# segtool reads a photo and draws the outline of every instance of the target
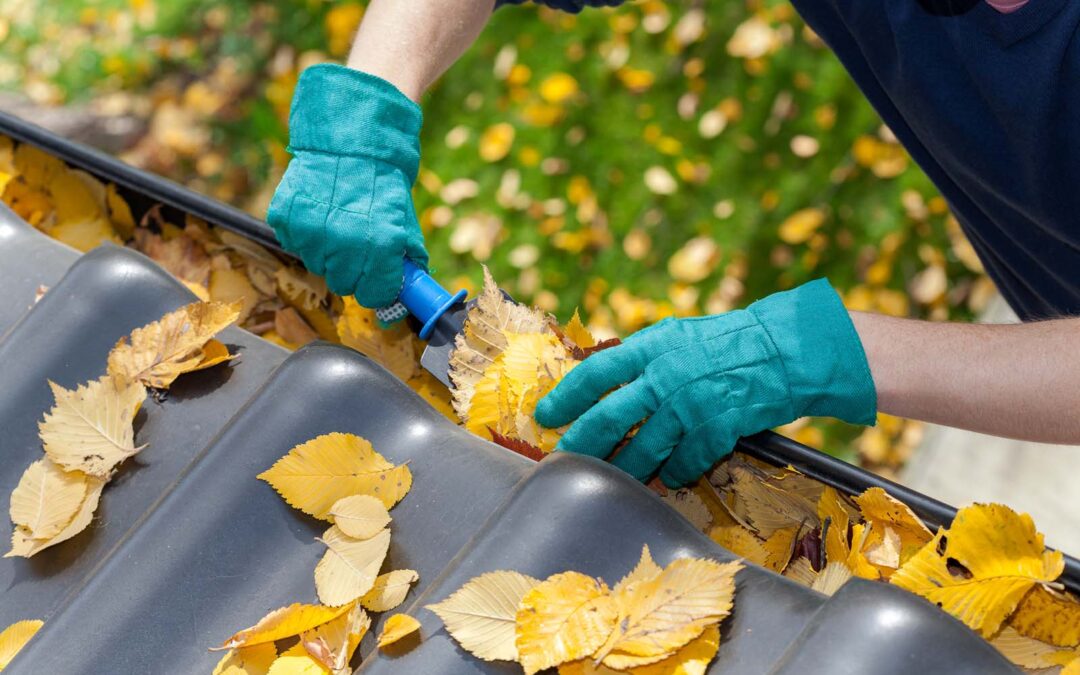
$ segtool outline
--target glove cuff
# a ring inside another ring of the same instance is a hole
[[[419,167],[420,155],[419,133],[422,125],[422,113],[420,107],[387,81],[366,73],[335,64],[320,64],[305,69],[299,79],[293,99],[290,114],[290,149],[294,151],[308,150],[339,155],[357,155],[384,161],[397,167],[408,177],[410,184],[415,182]]]
[[[789,291],[774,294],[754,303],[747,308],[765,328],[779,353],[788,377],[791,396],[797,416],[831,416],[854,424],[873,425],[876,419],[876,390],[863,346],[847,311],[837,293],[825,279],[819,279]]]

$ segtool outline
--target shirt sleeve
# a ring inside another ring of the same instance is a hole
[[[594,7],[617,6],[622,4],[625,0],[533,0],[536,2],[558,10],[573,13],[578,13],[586,7]],[[509,4],[519,5],[527,2],[530,0],[496,0],[495,4],[496,8]]]

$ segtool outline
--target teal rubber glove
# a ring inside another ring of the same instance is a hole
[[[557,449],[604,458],[635,424],[648,419],[612,462],[641,481],[658,472],[662,482],[673,488],[692,482],[733,449],[737,439],[806,416],[832,416],[856,424],[873,425],[876,417],[876,391],[862,345],[839,296],[824,279],[770,296],[742,310],[706,317],[663,321],[631,336],[622,345],[594,354],[572,370],[538,405],[534,416],[543,426],[556,427],[572,422]]]
[[[408,257],[421,267],[427,267],[428,257],[410,193],[419,168],[422,115],[419,107],[391,84],[374,76],[334,64],[321,64],[306,69],[299,78],[290,113],[290,150],[294,156],[271,202],[266,218],[284,248],[298,255],[310,271],[325,277],[329,288],[340,296],[354,295],[360,304],[373,309],[394,305],[404,280],[403,259]]]

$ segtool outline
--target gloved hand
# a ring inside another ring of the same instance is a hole
[[[538,405],[534,416],[543,426],[556,427],[576,420],[562,438],[557,449],[604,458],[635,424],[649,418],[612,462],[642,481],[660,469],[660,479],[671,488],[692,482],[733,449],[736,439],[806,416],[833,416],[852,423],[873,425],[876,415],[876,392],[863,348],[843,303],[826,280],[817,280],[795,289],[771,295],[742,310],[706,317],[663,321],[631,336],[621,345],[592,355],[569,373]]]
[[[422,121],[421,109],[392,85],[380,78],[338,65],[322,64],[305,69],[298,82],[290,114],[290,150],[294,155],[270,205],[267,217],[283,248],[300,256],[308,270],[325,277],[330,290],[341,296],[354,295],[361,306],[381,308],[394,304],[404,280],[403,260],[406,256],[426,268],[428,257],[410,193],[419,168],[419,133]]]

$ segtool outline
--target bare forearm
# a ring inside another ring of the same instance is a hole
[[[347,63],[349,67],[375,75],[392,83],[413,100],[418,100],[423,93],[476,39],[492,13],[495,0],[371,0],[356,37]]]
[[[1080,318],[1012,325],[939,324],[854,312],[850,313],[865,348],[877,390],[879,410],[887,413],[996,435],[1043,442],[1080,444]]]

